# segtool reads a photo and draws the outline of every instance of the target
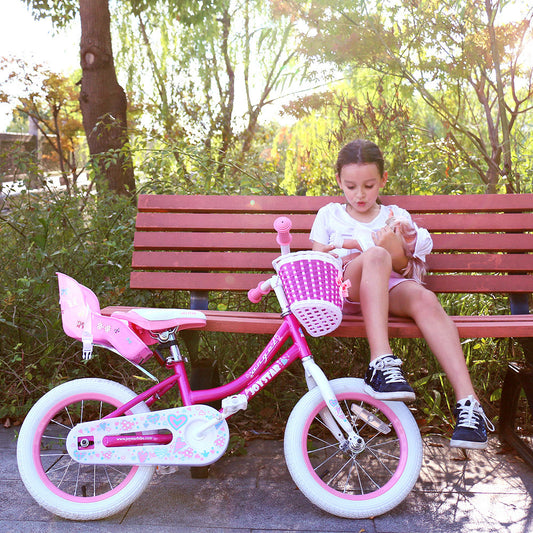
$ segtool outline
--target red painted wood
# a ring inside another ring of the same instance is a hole
[[[223,251],[240,250],[262,250],[266,251],[279,252],[279,246],[276,242],[274,232],[260,233],[240,233],[180,232],[152,232],[136,231],[134,238],[134,250],[219,250]],[[455,250],[453,251],[523,251],[530,252],[533,248],[533,234],[505,234],[433,234],[434,252]],[[298,233],[292,233],[291,251],[297,251],[310,249],[311,245],[308,234]]]
[[[273,224],[277,216],[273,214],[225,213],[166,213],[140,212],[137,217],[136,226],[137,230],[154,231],[160,230],[169,231],[189,231],[193,230],[226,231],[262,231],[273,232]],[[533,213],[484,213],[482,214],[420,214],[412,216],[417,224],[433,232],[471,232],[516,231],[533,230]],[[290,216],[294,231],[309,231],[315,216],[298,214]]]
[[[268,278],[270,273],[257,274],[228,272],[224,273],[205,273],[193,272],[189,273],[153,271],[132,271],[130,279],[130,287],[137,289],[168,290],[209,290],[232,291],[247,291]],[[512,275],[508,276],[486,275],[473,276],[469,275],[428,275],[425,281],[428,288],[438,293],[508,293],[533,292],[533,276],[527,275]]]
[[[314,213],[322,206],[332,201],[343,202],[343,197],[281,196],[230,196],[184,195],[140,195],[138,201],[138,210],[202,212],[221,212],[228,211],[233,212],[242,211],[285,213],[289,211]],[[480,195],[382,196],[381,200],[385,205],[395,204],[414,212],[464,212],[497,211],[533,211],[533,194],[504,195],[500,194],[486,194]]]
[[[493,337],[491,338],[529,337],[533,336],[533,322],[529,315],[505,315],[501,316],[475,316],[471,317],[455,316],[451,317],[458,329],[461,338]],[[204,312],[207,318],[206,331],[237,333],[274,334],[281,323],[280,315],[273,313],[253,313],[230,311],[218,311],[208,310]],[[416,325],[411,320],[395,317],[391,317],[389,321],[389,333],[392,338],[419,338],[421,334]],[[359,316],[345,316],[340,326],[329,336],[346,337],[366,337],[363,319]],[[113,307],[102,309],[103,315],[109,315],[115,311],[126,311],[132,308],[127,306]]]
[[[163,251],[138,251],[133,254],[132,265],[135,270],[146,270],[220,271],[231,270],[236,272],[257,270],[266,271],[268,276],[273,270],[272,261],[278,257],[280,253],[214,251],[208,252],[191,252],[183,251],[179,252]],[[427,259],[430,272],[523,272],[531,268],[531,259],[530,255],[502,254],[431,254]]]

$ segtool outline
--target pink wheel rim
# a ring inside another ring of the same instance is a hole
[[[345,494],[332,488],[319,477],[309,459],[307,447],[307,438],[310,425],[317,415],[326,405],[324,401],[320,402],[308,418],[305,424],[301,443],[304,460],[308,471],[317,483],[325,490],[329,493],[341,498],[354,501],[362,501],[376,498],[390,490],[397,482],[403,474],[406,466],[408,453],[408,445],[407,436],[403,427],[399,419],[392,409],[383,402],[372,398],[362,393],[348,393],[335,394],[339,402],[346,399],[356,401],[363,401],[377,408],[384,413],[391,423],[395,431],[398,438],[400,449],[400,455],[399,462],[392,476],[385,484],[375,491],[360,495]]]
[[[53,406],[40,421],[34,436],[32,454],[36,471],[43,484],[53,493],[63,499],[74,502],[87,503],[102,501],[111,497],[124,489],[125,485],[129,483],[137,471],[138,467],[133,466],[128,474],[117,486],[106,492],[97,496],[76,496],[65,492],[51,482],[43,468],[41,460],[40,450],[41,440],[49,421],[65,407],[79,401],[96,401],[105,402],[117,407],[121,404],[116,399],[100,393],[97,393],[88,397],[83,394],[70,396]]]

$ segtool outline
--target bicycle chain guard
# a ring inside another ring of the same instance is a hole
[[[218,411],[207,405],[190,406],[97,420],[76,425],[68,434],[66,444],[69,455],[77,462],[83,464],[150,465],[173,465],[202,466],[212,464],[225,453],[229,440],[229,429],[224,419],[201,432],[199,431],[219,416]],[[171,434],[172,440],[166,444],[123,445],[129,440],[141,439],[166,429]]]

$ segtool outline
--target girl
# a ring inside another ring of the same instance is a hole
[[[433,246],[428,230],[416,227],[408,212],[396,206],[384,206],[378,203],[378,194],[387,182],[387,174],[384,170],[384,160],[379,147],[370,141],[356,140],[343,147],[339,153],[336,166],[336,179],[346,198],[346,204],[330,203],[319,210],[312,228],[310,238],[313,243],[313,250],[335,253],[343,258],[344,279],[352,283],[343,309],[344,313],[362,313],[370,349],[370,363],[365,376],[365,388],[367,393],[378,399],[410,401],[415,398],[414,392],[405,379],[401,370],[402,361],[392,354],[388,336],[388,313],[413,319],[450,380],[458,401],[454,413],[457,422],[450,445],[454,447],[484,449],[487,445],[487,425],[492,432],[494,428],[485,415],[474,391],[465,361],[456,327],[435,296],[417,280],[406,278],[402,273],[409,266],[401,236],[386,220],[392,216],[407,219],[416,233],[413,257],[423,262]],[[364,245],[350,249],[338,249],[339,235],[344,239],[355,239]]]

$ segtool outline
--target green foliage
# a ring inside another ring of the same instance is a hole
[[[155,135],[151,138],[137,137],[131,145],[141,193],[220,194],[284,194],[280,188],[282,161],[273,159],[270,155],[270,147],[274,137],[273,128],[260,128],[256,136],[256,141],[245,158],[233,153],[228,154],[223,164],[217,159],[213,159],[210,153],[205,151],[202,145],[191,145],[179,140],[168,140]]]
[[[378,143],[384,152],[389,178],[385,194],[440,194],[481,192],[483,188],[474,169],[466,165],[458,153],[450,148],[449,142],[437,135],[430,137],[415,124],[425,120],[427,129],[438,127],[433,118],[420,112],[413,101],[413,95],[406,88],[370,71],[359,71],[350,82],[337,83],[330,91],[311,97],[305,97],[285,106],[285,114],[300,118],[292,127],[280,129],[271,153],[276,157],[285,159],[284,179],[282,185],[289,194],[339,194],[334,175],[335,160],[339,149],[347,142],[355,138],[366,138]],[[284,153],[278,153],[278,148],[284,149]]]
[[[514,131],[530,107],[533,96],[532,72],[533,64],[524,60],[523,53],[531,41],[533,12],[514,9],[513,22],[506,21],[504,9],[509,2],[435,1],[431,0],[403,3],[388,1],[373,3],[362,1],[338,1],[333,7],[330,2],[318,0],[304,3],[288,2],[294,15],[305,20],[306,52],[321,63],[332,63],[342,70],[368,68],[413,90],[445,130],[440,139],[445,140],[486,186],[487,192],[497,192],[502,184],[509,192],[521,190],[520,170],[515,167],[517,150]]]
[[[50,18],[56,27],[64,27],[74,20],[79,8],[79,0],[24,0],[25,3],[31,8],[33,16],[38,19],[46,18]]]
[[[134,207],[124,200],[111,196],[96,203],[95,198],[73,197],[63,193],[52,194],[43,191],[40,195],[23,194],[8,200],[9,210],[3,210],[0,216],[0,253],[3,267],[0,276],[0,282],[4,290],[0,299],[0,360],[2,396],[0,416],[21,416],[36,398],[61,381],[100,371],[79,363],[79,348],[62,333],[55,272],[59,271],[71,275],[100,294],[102,306],[115,301],[118,295],[128,291],[128,267],[133,233]],[[140,295],[133,299],[141,301]]]
[[[211,3],[211,9],[203,10],[197,5],[198,12],[192,24],[190,12],[185,18],[180,15],[169,16],[169,11],[185,9],[181,2],[170,8],[166,2],[145,2],[145,9],[136,9],[138,3],[117,3],[115,7],[117,53],[116,58],[117,68],[124,72],[130,97],[141,111],[142,119],[135,124],[142,136],[147,129],[149,137],[157,137],[165,144],[185,143],[201,148],[207,158],[216,163],[209,168],[215,179],[235,179],[233,164],[243,165],[254,150],[253,143],[261,141],[260,117],[269,104],[297,78],[305,75],[303,60],[298,59],[293,22],[289,19],[278,19],[271,16],[269,3],[252,0],[241,2],[225,0]],[[188,161],[182,161],[180,147],[173,152],[178,164],[186,165]],[[185,3],[193,7],[195,2]]]
[[[84,141],[82,120],[75,81],[80,77],[78,72],[69,77],[55,73],[38,64],[32,64],[20,59],[2,58],[0,62],[0,75],[1,81],[0,100],[10,104],[13,109],[13,118],[12,129],[25,134],[32,123],[39,132],[39,150],[41,157],[40,165],[48,170],[59,170],[67,187],[74,186],[82,170],[87,156]]]

